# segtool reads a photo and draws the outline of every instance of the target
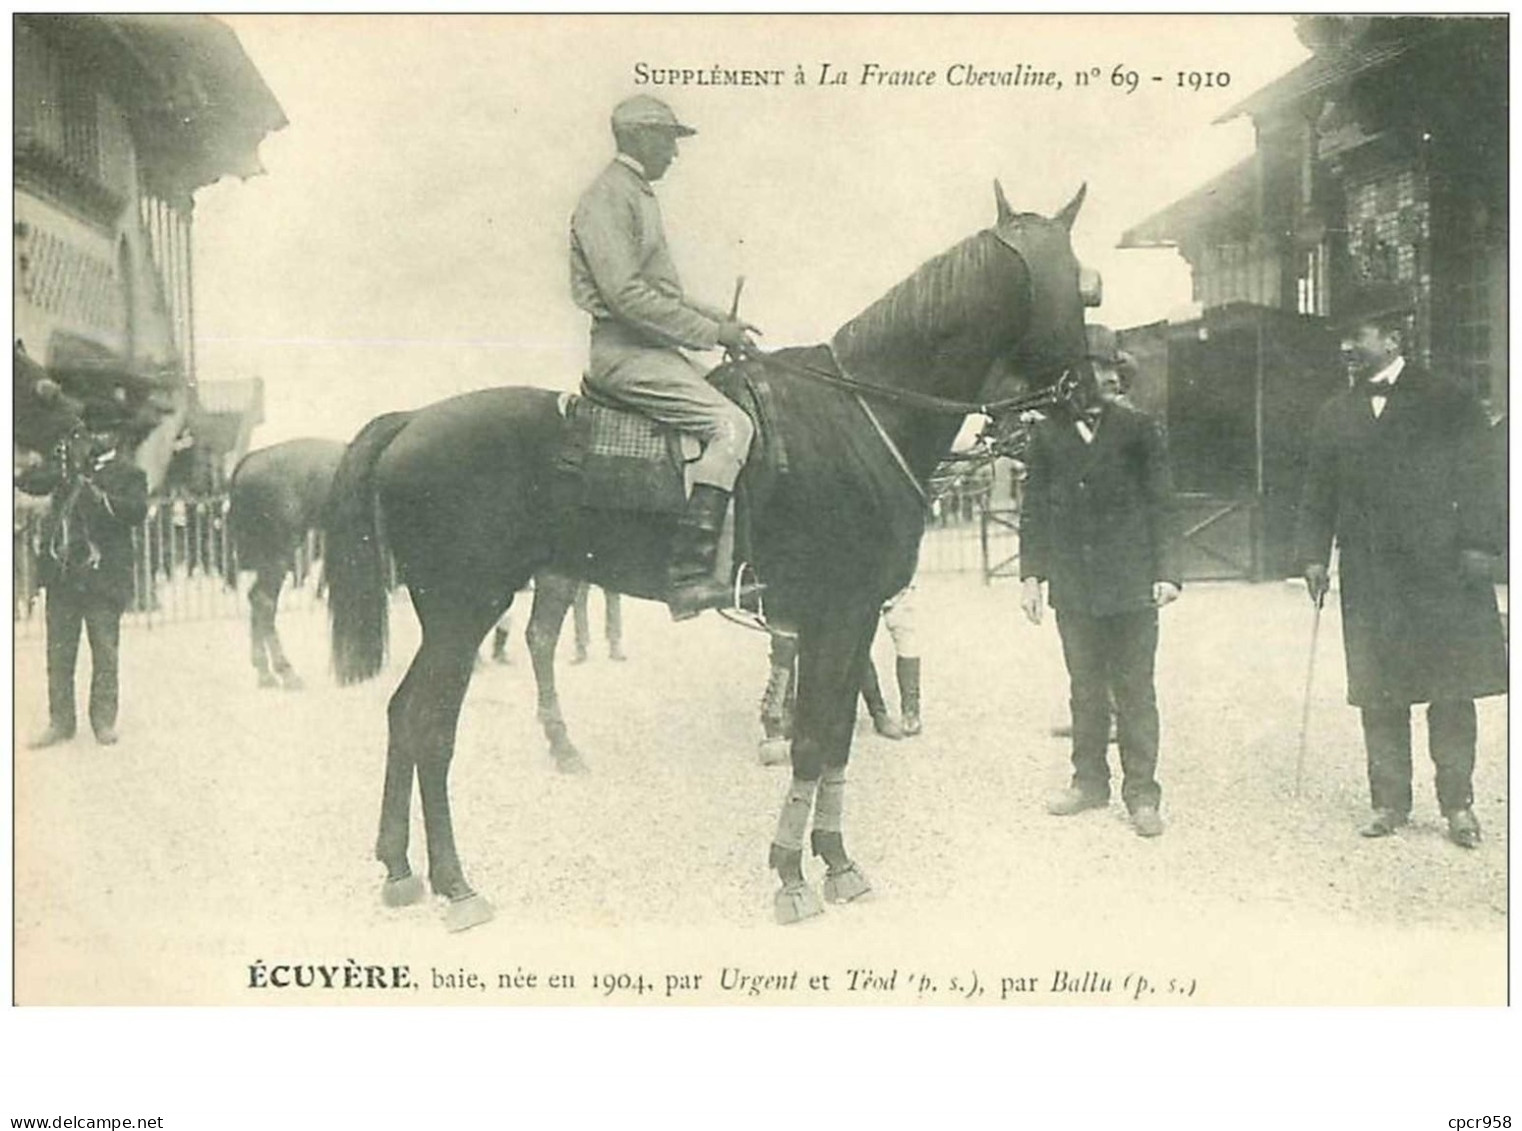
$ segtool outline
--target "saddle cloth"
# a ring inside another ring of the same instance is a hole
[[[580,479],[580,505],[600,510],[626,510],[647,513],[678,513],[684,509],[687,496],[685,467],[702,453],[697,438],[632,411],[612,405],[583,387],[580,394],[563,397],[565,428],[559,459],[561,471]],[[755,439],[738,491],[742,496],[758,472],[771,476],[787,474],[787,458],[773,420],[775,413],[761,363],[749,361],[721,366],[709,379],[747,412],[756,426]]]
[[[564,412],[565,426],[559,460],[562,470],[580,479],[580,504],[593,509],[661,513],[681,512],[686,503],[682,437],[676,430],[633,412],[609,406],[585,395],[567,396]]]

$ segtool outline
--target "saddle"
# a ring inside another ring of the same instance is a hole
[[[579,482],[579,504],[590,509],[657,514],[680,514],[687,500],[686,465],[699,457],[702,447],[696,437],[617,404],[583,383],[580,393],[565,395],[562,405],[564,428],[557,464],[559,470]],[[763,465],[772,472],[785,471],[786,462],[776,430],[771,427],[770,401],[760,363],[745,361],[719,367],[708,378],[750,416],[756,430],[741,486]]]

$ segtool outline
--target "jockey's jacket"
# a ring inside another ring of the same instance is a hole
[[[704,350],[715,348],[723,313],[685,296],[666,240],[658,201],[637,160],[620,153],[583,194],[571,219],[570,270],[572,299],[595,320],[614,320],[650,339],[650,345]]]

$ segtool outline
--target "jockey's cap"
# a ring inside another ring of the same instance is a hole
[[[680,122],[667,104],[651,96],[642,94],[625,99],[614,108],[611,120],[612,126],[615,131],[631,127],[663,127],[671,130],[675,136],[682,137],[696,135],[696,130]]]

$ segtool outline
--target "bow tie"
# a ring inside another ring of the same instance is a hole
[[[1091,426],[1098,422],[1103,412],[1101,405],[1081,410],[1078,414],[1078,419],[1083,422]]]
[[[1359,389],[1368,396],[1389,396],[1394,384],[1392,380],[1366,380],[1359,383]]]

